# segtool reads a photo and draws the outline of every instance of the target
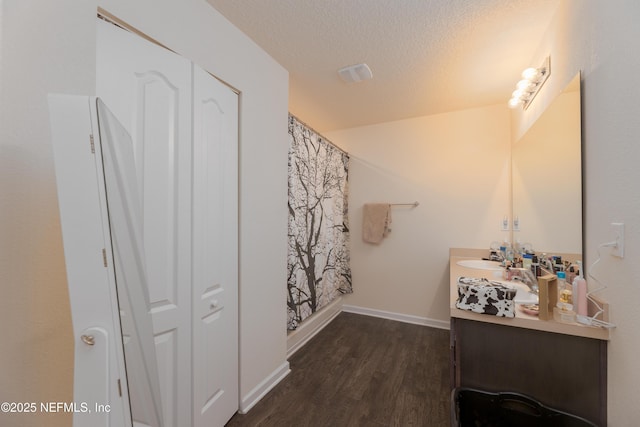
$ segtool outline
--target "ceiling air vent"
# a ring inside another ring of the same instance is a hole
[[[368,65],[364,63],[360,63],[362,64],[358,64],[345,67],[338,70],[338,73],[343,80],[348,83],[355,83],[370,79],[372,78],[372,73]]]

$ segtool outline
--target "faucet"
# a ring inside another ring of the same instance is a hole
[[[540,262],[540,267],[548,274],[554,274],[554,267],[552,261],[545,255],[547,254],[543,254],[540,259],[539,264]]]
[[[514,275],[511,280],[515,280],[520,281],[526,285],[530,288],[530,292],[537,295],[539,290],[537,278],[529,268],[513,267],[508,268]]]
[[[488,259],[488,260],[493,261],[500,262],[504,262],[505,260],[505,258],[500,251],[494,251],[492,250]]]

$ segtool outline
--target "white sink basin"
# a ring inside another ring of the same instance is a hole
[[[538,304],[538,296],[531,293],[529,287],[523,283],[518,281],[507,281],[491,279],[487,276],[492,281],[496,281],[505,286],[517,290],[516,296],[514,298],[514,302],[518,304]],[[499,262],[479,259],[458,260],[456,264],[462,267],[485,270],[491,271],[493,273],[485,273],[488,275],[501,278],[503,269]]]
[[[500,283],[507,287],[518,290],[514,298],[514,302],[518,304],[538,304],[538,296],[531,293],[529,287],[523,283],[519,282],[509,281],[500,281]]]
[[[503,269],[499,262],[486,260],[472,259],[464,260],[457,261],[457,265],[464,267],[478,269],[496,271],[502,271]]]

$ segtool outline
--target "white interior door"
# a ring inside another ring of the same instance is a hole
[[[222,427],[238,409],[238,250],[237,241],[238,191],[237,184],[238,96],[226,86],[201,69],[194,65],[194,180],[193,229],[194,301],[193,338],[194,386],[194,427]]]
[[[142,235],[146,257],[150,300],[165,424],[169,426],[181,427],[191,425],[192,380],[191,361],[191,187],[192,156],[191,117],[191,62],[109,23],[98,20],[97,37],[97,92],[132,136],[139,194],[141,198]]]

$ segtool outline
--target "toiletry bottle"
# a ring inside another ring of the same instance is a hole
[[[558,301],[553,311],[555,320],[564,323],[574,323],[576,319],[576,315],[573,310],[572,297],[572,285],[566,282],[565,278],[566,274],[563,270],[557,273],[558,287]]]
[[[514,258],[514,252],[510,245],[506,247],[506,260],[511,262],[511,264],[513,264]]]
[[[574,309],[576,312],[578,321],[581,321],[581,317],[586,320],[587,314],[587,284],[584,278],[583,273],[583,269],[579,260],[578,263],[578,276],[574,279],[572,292]]]
[[[566,281],[570,284],[572,284],[576,276],[575,272],[575,268],[574,265],[570,265],[568,271],[566,278]]]
[[[564,265],[562,261],[562,257],[560,256],[554,256],[553,259],[553,266],[554,272],[564,271]]]
[[[532,254],[526,253],[522,255],[522,267],[525,268],[531,269],[532,263]]]
[[[540,264],[539,266],[538,257],[535,255],[532,256],[531,270],[535,277],[540,277],[541,275]]]
[[[558,288],[558,300],[557,307],[568,312],[573,310],[572,297],[572,285],[568,284],[565,279],[566,277],[566,273],[562,271],[557,272]]]

